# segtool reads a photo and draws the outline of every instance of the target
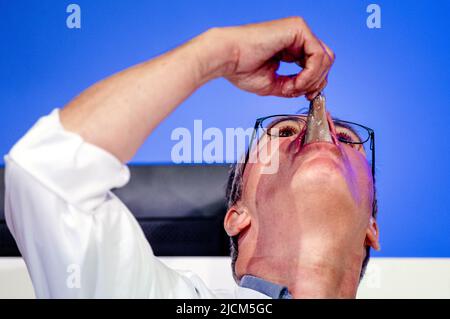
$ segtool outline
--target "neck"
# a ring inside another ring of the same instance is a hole
[[[250,274],[281,285],[287,286],[291,295],[295,298],[355,298],[359,282],[359,279],[363,257],[359,254],[351,255],[347,253],[343,254],[334,250],[321,254],[315,253],[303,253],[299,256],[282,255],[264,254],[268,257],[250,257],[247,262],[243,274]]]
[[[360,267],[356,269],[344,269],[340,266],[321,264],[312,264],[310,265],[302,265],[298,267],[295,277],[288,279],[287,286],[294,298],[355,298],[357,291],[359,281]]]

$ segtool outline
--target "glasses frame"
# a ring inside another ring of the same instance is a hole
[[[348,144],[363,144],[370,140],[369,147],[371,151],[371,169],[373,184],[373,191],[372,216],[374,216],[376,212],[375,179],[375,134],[374,130],[368,127],[354,122],[342,120],[333,120],[333,122],[349,124],[358,126],[368,131],[369,137],[365,141],[357,142],[349,142],[344,140],[340,140],[340,142]],[[253,141],[255,140],[256,134],[259,128],[263,130],[264,134],[268,134],[263,128],[262,123],[269,118],[286,116],[287,117],[301,117],[306,116],[301,114],[277,114],[264,117],[258,118],[256,120],[254,128],[248,148],[246,152],[244,165],[242,167],[240,172],[240,176],[243,176],[246,167],[248,162],[250,153],[253,146]]]
[[[363,141],[359,142],[350,142],[343,140],[339,141],[346,144],[355,144],[362,145],[370,140],[369,147],[371,151],[371,171],[373,180],[375,183],[375,134],[374,130],[366,126],[354,122],[342,120],[333,120],[333,122],[349,124],[358,126],[368,131],[368,138]],[[242,176],[243,175],[249,158],[250,152],[252,148],[258,129],[261,128],[265,134],[267,134],[262,125],[264,121],[270,118],[287,116],[285,117],[308,117],[301,114],[277,114],[258,118],[257,117],[254,127],[250,142],[245,156],[245,161],[241,171]]]

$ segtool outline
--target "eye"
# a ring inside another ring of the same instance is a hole
[[[340,142],[346,143],[352,147],[355,148],[357,147],[357,144],[353,144],[351,143],[355,143],[359,142],[349,134],[345,132],[337,132],[337,136]]]
[[[290,126],[284,126],[286,127],[279,128],[278,136],[281,137],[287,137],[292,136],[298,134],[298,130],[294,127]]]
[[[274,123],[267,129],[267,133],[271,136],[276,137],[289,137],[293,136],[298,135],[301,130],[301,128],[300,124],[295,121],[291,120],[284,120],[286,121],[282,121],[275,123]]]

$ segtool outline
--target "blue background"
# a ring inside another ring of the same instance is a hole
[[[375,129],[377,136],[377,174],[382,252],[376,256],[419,257],[450,257],[450,203],[448,194],[450,190],[450,140],[448,129],[450,118],[449,91],[450,41],[450,1],[376,1],[382,9],[382,29],[368,29],[366,25],[366,7],[372,2],[359,0],[285,1],[238,1],[234,0],[208,1],[127,1],[85,0],[73,1],[81,6],[82,30],[67,29],[66,22],[68,1],[12,1],[0,0],[0,153],[5,154],[37,119],[56,107],[61,107],[82,90],[106,76],[169,50],[211,27],[247,23],[295,15],[303,16],[317,35],[336,52],[337,57],[326,91],[329,109],[335,116],[364,124]],[[171,129],[182,126],[192,128],[194,119],[203,119],[203,127],[251,127],[256,117],[276,113],[292,112],[307,105],[305,98],[289,99],[256,96],[238,90],[224,80],[220,79],[209,83],[194,94],[155,131],[132,161],[149,163],[170,162],[171,147],[176,143],[170,140]],[[282,71],[289,72],[294,68],[283,66]]]

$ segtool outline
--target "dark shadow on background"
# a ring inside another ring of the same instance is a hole
[[[124,187],[113,191],[136,217],[153,249],[156,256],[224,256],[229,255],[228,238],[223,228],[223,219],[226,211],[225,198],[225,187],[227,180],[229,165],[144,165],[129,165],[131,176],[130,182]],[[4,214],[4,197],[5,193],[4,176],[3,166],[0,170],[0,256],[20,256],[18,249],[6,225]]]

